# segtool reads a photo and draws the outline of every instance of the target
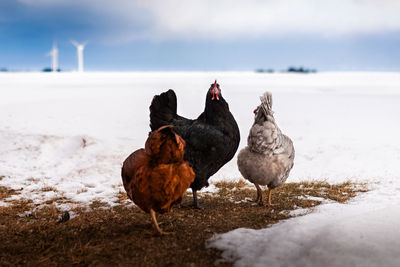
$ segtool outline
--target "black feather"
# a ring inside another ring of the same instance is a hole
[[[209,177],[216,173],[220,168],[233,158],[237,150],[240,140],[240,135],[238,126],[233,116],[229,110],[229,106],[223,97],[219,94],[219,100],[212,100],[212,95],[209,90],[206,97],[206,103],[204,112],[195,120],[188,119],[177,115],[177,100],[175,92],[171,89],[161,94],[154,96],[150,108],[150,126],[152,131],[169,124],[174,126],[174,131],[186,141],[185,155],[184,160],[189,162],[196,175],[194,182],[191,184],[191,188],[196,191],[208,185],[208,181]]]
[[[156,130],[162,126],[167,125],[171,122],[176,114],[177,106],[177,102],[176,95],[174,91],[170,89],[166,92],[162,93],[162,94],[154,97],[151,104],[150,109],[150,126],[152,131]]]

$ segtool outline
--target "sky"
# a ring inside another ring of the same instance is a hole
[[[175,70],[204,71],[254,70],[259,68],[281,70],[290,66],[312,68],[321,71],[400,71],[400,0],[340,0],[332,1],[310,0],[282,0],[278,1],[264,0],[147,0],[0,0],[0,67],[12,70],[39,70],[50,66],[50,57],[46,56],[55,41],[58,47],[60,68],[67,71],[77,69],[76,50],[71,41],[88,42],[84,52],[85,71],[171,71]]]

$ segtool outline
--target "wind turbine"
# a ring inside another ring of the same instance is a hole
[[[52,57],[51,64],[52,72],[57,72],[58,70],[58,49],[56,43],[53,43],[53,47],[47,55]]]
[[[82,44],[77,43],[77,42],[72,40],[71,42],[77,49],[78,68],[78,72],[83,72],[83,51],[87,43],[86,42]]]

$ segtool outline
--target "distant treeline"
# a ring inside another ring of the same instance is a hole
[[[293,66],[289,67],[285,70],[278,71],[281,72],[298,73],[315,73],[318,71],[315,69],[311,69],[302,67],[291,67]],[[261,69],[256,69],[256,72],[259,73],[273,73],[276,71],[273,69],[265,69],[259,68]]]
[[[47,68],[42,69],[42,72],[52,72],[52,68],[47,67]],[[61,69],[59,68],[58,67],[57,72],[61,72]]]
[[[10,70],[6,68],[0,68],[0,72],[19,72],[19,70]],[[52,69],[47,67],[48,68],[44,68],[43,67],[42,72],[52,72]],[[57,69],[57,72],[61,72],[61,69]]]

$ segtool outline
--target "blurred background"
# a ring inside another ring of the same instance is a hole
[[[400,71],[400,2],[393,0],[339,0],[335,1],[297,0],[272,1],[248,0],[229,1],[193,0],[188,1],[176,0],[165,1],[157,0],[144,1],[135,0],[0,0],[0,70],[5,71],[39,71],[52,69],[52,48],[58,49],[57,68],[63,71],[78,71],[77,49],[71,41],[83,45],[84,71],[167,71],[186,70],[213,71],[240,70],[266,72],[299,71]]]

